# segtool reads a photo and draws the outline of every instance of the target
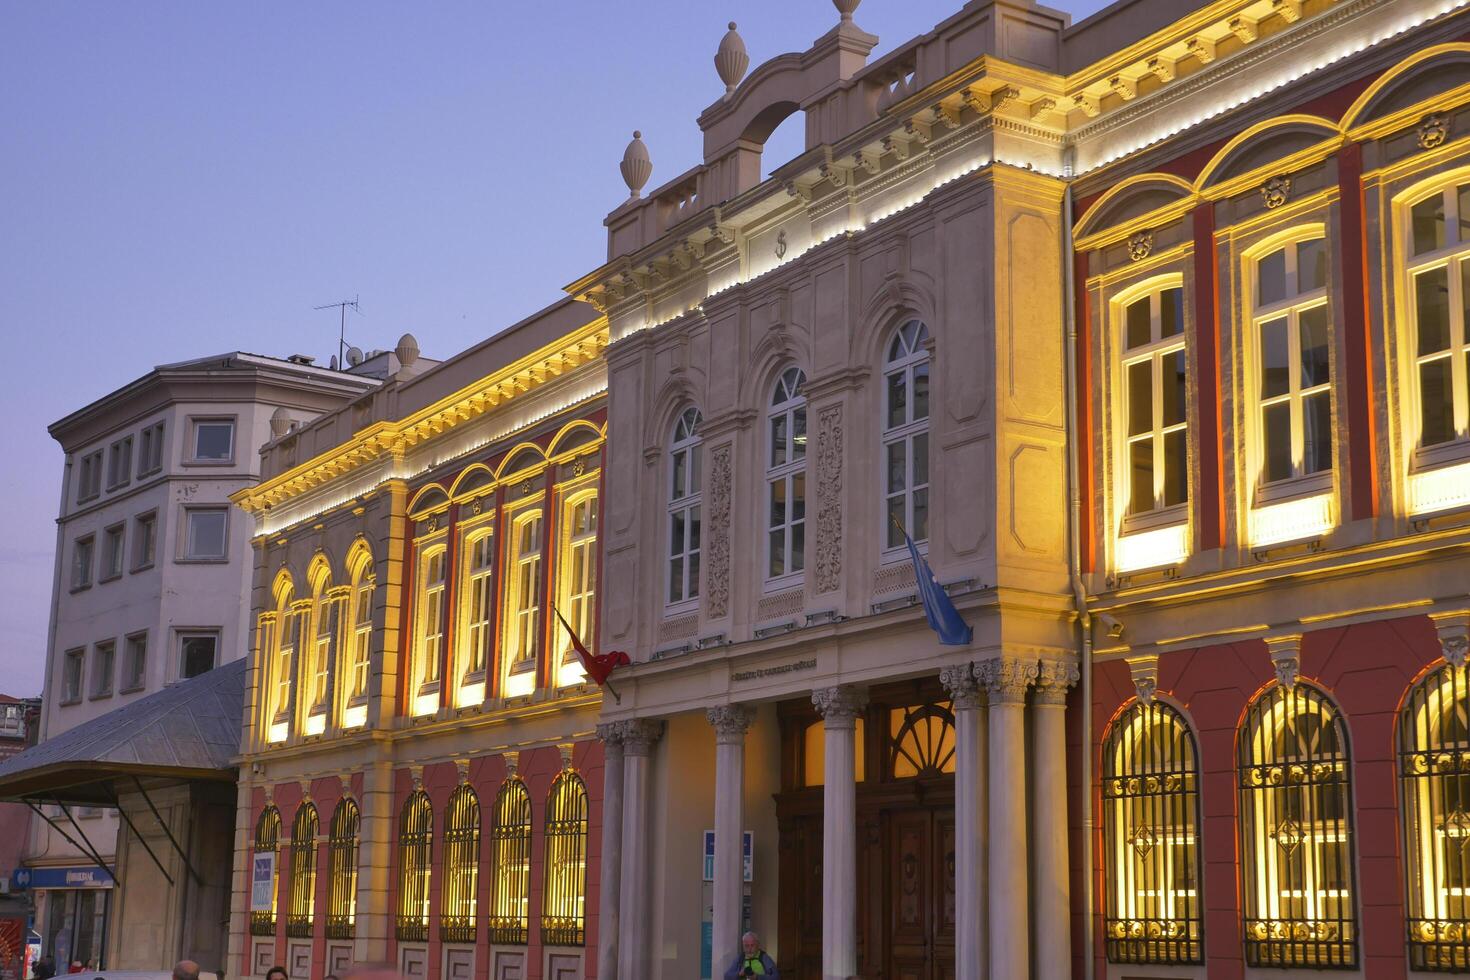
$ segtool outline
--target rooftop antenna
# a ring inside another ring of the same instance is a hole
[[[315,310],[323,310],[331,308],[339,308],[340,312],[339,331],[339,348],[338,361],[339,365],[346,363],[345,354],[346,349],[345,338],[345,315],[349,307],[355,314],[362,315],[357,297],[350,301],[346,300],[314,307]]]

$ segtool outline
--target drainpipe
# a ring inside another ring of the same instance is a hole
[[[1079,384],[1076,355],[1077,331],[1074,288],[1075,249],[1073,231],[1073,193],[1071,181],[1075,148],[1067,147],[1064,152],[1064,172],[1069,181],[1064,191],[1063,214],[1065,236],[1062,248],[1062,267],[1064,271],[1064,311],[1067,341],[1065,356],[1067,423],[1071,428],[1068,444],[1068,514],[1069,570],[1080,635],[1081,739],[1080,781],[1082,788],[1082,825],[1084,873],[1082,935],[1084,980],[1093,980],[1095,967],[1093,906],[1094,872],[1093,866],[1094,822],[1092,803],[1092,760],[1091,751],[1092,707],[1092,627],[1081,572],[1080,512],[1082,497],[1079,480],[1080,456]]]

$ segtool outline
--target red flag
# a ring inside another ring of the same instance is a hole
[[[631,664],[630,657],[623,651],[614,651],[599,655],[592,654],[580,640],[577,634],[557,609],[553,607],[554,613],[570,635],[572,644],[577,653],[587,675],[600,686],[606,686],[620,703],[620,696],[607,680],[616,667]]]

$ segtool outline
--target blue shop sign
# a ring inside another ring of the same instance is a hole
[[[60,889],[111,888],[114,884],[113,878],[107,871],[95,866],[53,867],[17,868],[10,876],[12,888],[17,890],[34,889]]]

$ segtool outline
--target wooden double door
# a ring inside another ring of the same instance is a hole
[[[955,974],[955,834],[953,809],[925,808],[886,812],[888,846],[885,850],[888,864],[884,878],[884,900],[887,977],[893,980],[952,980]]]

